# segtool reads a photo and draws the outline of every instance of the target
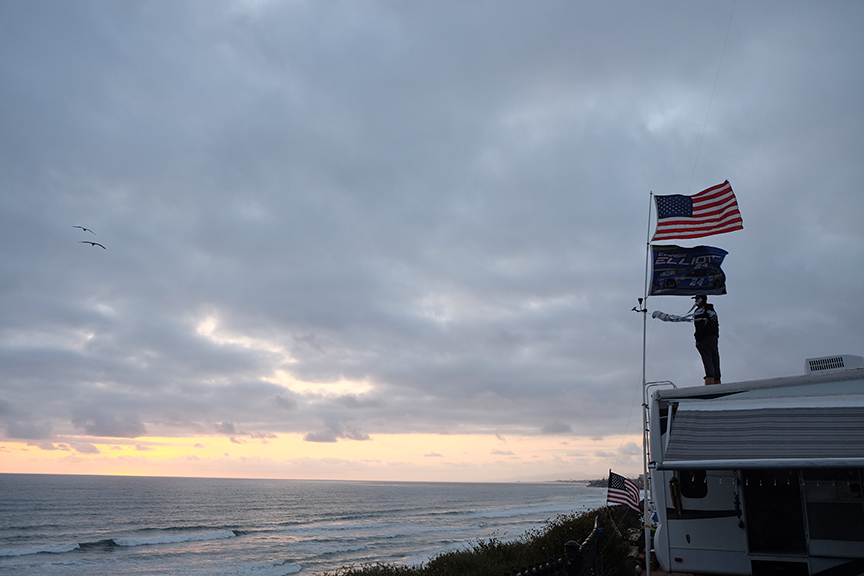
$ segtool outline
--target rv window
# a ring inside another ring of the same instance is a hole
[[[681,470],[678,474],[680,482],[681,492],[682,496],[686,498],[696,499],[706,497],[708,489],[706,470]]]
[[[791,554],[806,554],[807,544],[805,529],[805,522],[798,471],[786,469],[750,469],[742,471],[744,508],[748,543],[750,553]]]
[[[811,469],[803,471],[804,489],[811,538],[816,539],[864,542],[864,501],[862,501],[862,471],[857,469]]]
[[[857,469],[804,469],[803,474],[806,497],[808,501],[844,501],[862,503],[862,482],[861,471]]]

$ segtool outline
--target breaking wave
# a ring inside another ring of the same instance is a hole
[[[60,554],[84,550],[110,549],[116,547],[127,547],[172,544],[191,542],[201,542],[233,538],[238,535],[232,530],[206,533],[172,534],[150,537],[121,537],[89,542],[66,544],[57,544],[22,548],[12,549],[0,549],[0,557],[12,557],[39,554]]]

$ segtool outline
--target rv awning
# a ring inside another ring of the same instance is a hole
[[[864,467],[864,406],[799,407],[720,410],[689,409],[682,402],[672,420],[668,442],[662,458],[657,460],[657,467],[663,469],[726,469],[832,467]]]

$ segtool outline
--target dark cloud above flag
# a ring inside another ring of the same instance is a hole
[[[726,295],[726,277],[721,267],[723,260],[728,253],[720,248],[708,246],[699,246],[688,248],[672,245],[655,245],[650,247],[652,252],[652,273],[651,286],[649,295],[680,295],[691,296],[699,294],[710,295]]]

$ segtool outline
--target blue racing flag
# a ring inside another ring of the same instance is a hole
[[[689,248],[672,245],[652,246],[652,263],[653,267],[651,288],[648,295],[719,295],[726,294],[726,277],[720,266],[728,253],[724,249],[708,246],[700,246]]]

